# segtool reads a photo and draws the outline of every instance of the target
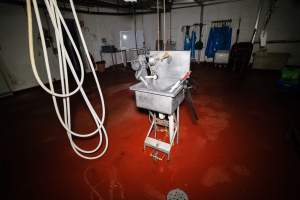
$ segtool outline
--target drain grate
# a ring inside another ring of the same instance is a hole
[[[188,200],[188,198],[187,194],[183,191],[179,189],[176,189],[172,190],[168,193],[167,198],[167,200]]]

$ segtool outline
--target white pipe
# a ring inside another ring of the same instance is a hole
[[[57,113],[59,120],[65,129],[75,136],[80,137],[90,137],[98,132],[97,129],[93,132],[88,134],[79,134],[74,132],[69,129],[63,121],[58,108],[56,99],[53,99],[55,109]],[[54,17],[53,19],[53,14],[51,11],[51,9],[49,4],[50,3],[45,0],[45,3],[47,8],[49,12],[49,14],[53,24],[55,24]],[[76,73],[71,61],[69,62],[71,63],[70,68],[74,78],[78,85],[80,84]],[[45,42],[44,40],[41,40],[44,54],[45,57],[47,57],[47,51],[46,47]],[[62,21],[62,24],[64,24],[64,28],[66,28],[66,33],[69,33],[68,35],[71,41],[73,40],[72,37],[64,21]],[[85,99],[87,98],[81,86],[79,88],[82,94]],[[64,52],[66,56],[67,61],[69,57],[65,48],[63,44],[63,46]],[[49,79],[48,79],[50,87],[51,85],[52,87],[51,91],[52,90],[53,90],[52,78],[51,78]],[[40,32],[41,38],[45,38],[44,37],[43,29],[40,29]],[[88,107],[91,111],[91,104],[87,101],[86,102]],[[33,2],[33,4],[37,10],[38,12],[38,9],[37,4]],[[74,42],[72,42],[73,47],[78,50]],[[54,8],[58,9],[57,5],[54,4]],[[58,31],[57,26],[56,28],[55,26],[56,34]],[[47,74],[50,73],[47,68],[46,67]],[[47,59],[46,62],[49,66],[49,62]],[[55,96],[54,93],[53,91],[52,96],[56,97]],[[60,14],[61,19],[63,19],[61,15]],[[40,20],[40,18],[37,18],[37,20]],[[70,95],[66,95],[67,98]],[[81,58],[77,58],[80,60],[81,60]],[[50,0],[53,1],[54,3],[54,0]]]
[[[34,57],[34,49],[29,47],[30,51],[30,58],[32,65],[32,69],[35,77],[40,86],[48,93],[54,96],[59,97],[64,97],[71,96],[78,92],[83,83],[84,77],[84,70],[81,58],[79,52],[77,48],[74,48],[77,58],[78,56],[80,66],[81,74],[80,85],[73,91],[67,95],[64,95],[56,93],[55,92],[48,89],[41,80],[38,74],[38,73],[35,62]],[[32,0],[36,16],[38,27],[40,33],[41,41],[46,41],[45,40],[44,35],[42,32],[43,32],[43,28],[41,22],[40,16],[36,0]],[[45,66],[48,73],[47,74],[48,82],[50,78],[51,80],[51,73],[49,65],[49,61],[47,52],[43,49],[45,61]],[[66,52],[66,51],[65,47],[63,50],[66,56],[66,60],[71,67],[70,68],[72,72],[73,66],[73,65],[70,59],[70,58]],[[71,42],[73,47],[76,46],[74,42],[68,29],[66,29],[67,34]],[[54,26],[54,27],[56,34],[55,32],[56,35],[58,31],[56,26]],[[31,29],[31,34],[32,32],[32,27]],[[32,21],[31,17],[31,13],[30,18]],[[29,15],[28,13],[28,17],[29,19]],[[33,43],[32,46],[33,48]],[[43,42],[42,43],[43,46]]]
[[[55,93],[53,85],[46,45],[38,7],[36,0],[32,0],[42,45],[45,62],[46,71],[50,89],[46,87],[41,80],[37,71],[34,55],[32,21],[31,0],[26,0],[27,5],[28,23],[28,34],[30,58],[34,75],[37,81],[45,91],[52,95],[53,104],[58,118],[63,127],[65,128],[72,147],[76,154],[85,159],[95,159],[104,155],[108,147],[108,139],[105,127],[103,125],[105,117],[105,106],[103,96],[100,85],[86,45],[78,19],[75,9],[73,1],[71,0],[70,1],[71,8],[85,53],[87,57],[89,66],[91,70],[97,86],[101,102],[102,110],[102,115],[101,120],[99,117],[88,98],[82,87],[82,85],[84,78],[84,69],[81,57],[70,32],[58,7],[56,0],[44,0],[49,15],[55,32],[55,37],[57,45],[59,65],[59,69],[61,81],[62,94]],[[79,90],[94,120],[97,127],[96,130],[86,134],[77,133],[71,130],[70,99],[68,98],[78,92]],[[71,43],[79,62],[81,73],[80,81],[79,79],[66,49],[64,43],[61,25],[62,25]],[[72,136],[83,138],[94,136],[95,134],[99,134],[99,141],[97,146],[91,150],[86,150],[81,148],[74,143]],[[77,88],[71,92],[69,90],[67,65],[68,66],[77,84]],[[64,121],[62,118],[57,103],[57,97],[63,97],[63,103]],[[99,152],[98,151],[102,145],[102,137],[104,136],[105,147]],[[92,156],[84,154],[97,154]]]

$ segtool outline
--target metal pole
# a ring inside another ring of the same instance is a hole
[[[165,0],[163,0],[163,4],[164,14],[163,19],[164,17],[163,21],[164,19],[164,28],[163,43],[164,51],[166,50],[165,46],[166,48],[166,41],[165,43],[166,35],[166,29],[165,31],[166,27],[166,21],[165,14],[166,16],[165,4]]]
[[[201,3],[200,12],[200,23],[199,30],[200,28],[199,33],[199,41],[202,41],[202,31],[203,25],[204,11],[204,7]],[[200,58],[202,50],[203,49],[199,49],[198,52],[198,59],[200,63],[201,56]]]
[[[169,12],[170,18],[169,24],[170,22],[169,27],[169,32],[170,38],[169,38],[171,43],[172,39],[172,33],[171,35],[172,31],[171,32],[172,28],[172,9],[170,9],[170,14]]]
[[[160,21],[159,23],[160,19],[160,18],[159,14],[160,16],[159,11],[159,0],[157,0],[157,50],[160,50]]]

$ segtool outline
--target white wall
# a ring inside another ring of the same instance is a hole
[[[27,24],[25,7],[4,4],[0,4],[0,53],[1,67],[10,83],[10,86],[14,91],[32,87],[37,85],[31,69],[29,60],[27,36]],[[80,21],[84,23],[83,30],[89,50],[98,62],[100,59],[101,38],[105,37],[112,44],[119,48],[119,31],[133,30],[134,19],[130,16],[110,16],[79,14]],[[204,23],[208,25],[204,27],[203,34],[204,46],[206,43],[211,21],[231,18],[233,21],[233,36],[232,41],[235,41],[235,33],[238,23],[239,17],[242,17],[240,37],[240,41],[249,41],[253,30],[257,9],[258,0],[245,0],[241,1],[204,7]],[[273,40],[279,40],[300,39],[300,11],[299,13],[300,3],[296,0],[280,0],[277,8],[272,18],[268,28],[268,39]],[[200,7],[172,10],[172,39],[176,41],[178,50],[183,49],[183,34],[181,30],[182,25],[199,23],[200,19]],[[137,15],[137,29],[145,31],[144,32],[146,46],[155,49],[155,43],[157,32],[157,21],[156,14],[150,14],[146,15]],[[300,43],[294,44],[268,44],[268,50],[272,52],[288,52],[292,54],[288,64],[295,65],[300,65]],[[44,82],[46,82],[42,52],[40,43],[38,39],[37,29],[34,25],[34,34],[37,65]],[[54,55],[51,48],[48,49],[53,77],[59,80],[59,76],[56,55]],[[169,13],[166,14],[166,38],[169,39]],[[108,66],[111,64],[111,58],[108,53],[104,57]],[[203,52],[200,60],[204,60]],[[68,17],[71,13],[65,13]],[[259,47],[257,44],[255,50]],[[118,59],[120,63],[120,55]]]
[[[267,29],[268,33],[268,40],[300,40],[300,0],[278,0],[277,8],[274,13]],[[292,53],[288,64],[295,65],[300,65],[300,43],[293,43],[295,44],[289,43],[291,44],[268,44],[269,51],[278,52],[287,52]]]
[[[1,67],[8,78],[10,86],[14,90],[18,90],[28,88],[37,84],[34,78],[29,60],[29,56],[27,36],[27,26],[26,13],[25,9],[19,6],[9,6],[5,4],[0,4],[0,25],[1,29],[0,34],[0,47]],[[46,80],[44,74],[45,74],[41,66],[42,62],[41,55],[41,47],[38,43],[37,34],[34,35],[35,40],[36,52],[36,57],[38,68],[41,72],[42,76],[42,80]],[[56,68],[53,71],[54,78],[58,78],[58,74]],[[51,52],[49,52],[50,59],[52,57]]]
[[[100,61],[100,51],[102,43],[101,39],[104,37],[106,38],[108,43],[115,45],[116,48],[120,49],[120,31],[132,30],[132,16],[114,16],[92,15],[80,14],[79,16],[80,20],[84,22],[83,33],[85,37],[86,42],[90,52],[93,56],[96,61]],[[111,55],[109,54],[103,54],[103,58],[106,62],[106,66],[110,66],[112,64]],[[117,54],[117,59],[120,64],[121,61],[120,54]]]
[[[19,6],[4,4],[0,4],[0,50],[1,68],[5,73],[11,87],[13,91],[15,91],[37,86],[37,83],[33,75],[29,58],[27,35],[27,17],[25,8]],[[100,50],[102,43],[101,38],[106,37],[109,43],[119,47],[119,32],[123,30],[132,30],[132,16],[111,16],[95,15],[79,14],[79,20],[84,22],[83,31],[90,53],[92,54],[96,61],[100,61]],[[43,56],[40,42],[38,38],[38,32],[36,24],[34,22],[34,37],[36,61],[41,77],[44,82],[47,82],[44,66]],[[59,80],[59,71],[57,61],[57,57],[53,52],[51,48],[48,48],[49,59],[53,76],[54,79]],[[107,54],[103,56],[109,66],[111,63],[111,56]],[[71,17],[70,13],[64,13],[67,19]],[[44,19],[43,23],[45,27],[47,27]],[[41,11],[41,17],[45,17],[44,16]],[[120,56],[117,57],[120,63]]]
[[[229,19],[233,20],[232,25],[233,29],[232,42],[235,42],[235,35],[239,19],[240,16],[242,20],[241,23],[239,41],[249,41],[252,34],[256,18],[258,4],[258,0],[245,0],[223,4],[205,6],[204,11],[204,22],[206,25],[203,30],[203,35],[204,49],[207,41],[211,21],[216,20]],[[268,40],[279,40],[300,39],[300,27],[298,26],[300,18],[300,3],[295,0],[279,0],[278,7],[275,12],[268,27]],[[200,7],[195,7],[193,8],[188,8],[172,10],[172,39],[176,41],[177,47],[178,50],[183,49],[183,34],[180,28],[184,25],[198,23],[200,22]],[[138,16],[138,23],[139,29],[144,29],[146,46],[155,49],[155,43],[157,27],[157,18],[155,14],[150,14],[148,15]],[[300,65],[300,43],[294,44],[268,44],[268,50],[271,52],[288,52],[292,54],[288,64],[295,65]],[[167,39],[169,39],[169,12],[166,16],[167,32],[166,30]],[[267,1],[265,1],[262,17],[264,20],[267,5]],[[201,60],[204,60],[204,51],[203,49],[201,56]],[[258,45],[255,45],[255,50],[258,50]]]

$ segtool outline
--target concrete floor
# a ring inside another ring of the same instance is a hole
[[[295,117],[299,110],[299,98],[280,93],[276,88],[275,82],[278,78],[277,72],[251,71],[245,79],[238,74],[205,66],[193,66],[193,75],[194,83],[193,98],[200,118],[197,123],[193,122],[186,102],[181,105],[181,132],[179,144],[174,146],[171,155],[171,161],[154,161],[150,156],[151,150],[143,151],[143,141],[149,125],[147,113],[135,108],[134,94],[127,89],[135,82],[133,72],[115,69],[111,69],[100,75],[108,111],[106,125],[109,136],[109,149],[103,158],[93,161],[83,160],[73,153],[64,130],[56,118],[50,96],[38,88],[20,92],[11,97],[0,100],[1,112],[1,181],[5,186],[3,195],[8,195],[7,199],[158,199],[166,199],[167,192],[176,188],[184,190],[191,199],[300,199],[300,158],[286,134],[290,127],[292,117],[295,125],[299,119]],[[87,131],[94,128],[81,103],[81,98],[77,97],[72,101],[74,130]],[[87,83],[88,93],[94,103],[99,107],[94,85]],[[94,144],[96,138],[91,141],[80,141],[84,147]]]

